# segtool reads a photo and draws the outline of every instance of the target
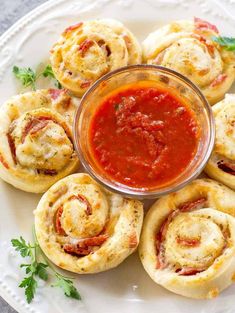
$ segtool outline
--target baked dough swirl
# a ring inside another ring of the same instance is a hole
[[[219,36],[218,31],[215,26],[199,19],[195,18],[195,22],[191,21],[182,20],[171,23],[149,34],[143,43],[143,51],[144,61],[149,64],[153,64],[165,66],[177,71],[184,75],[194,82],[202,91],[210,103],[213,104],[222,99],[224,95],[231,86],[235,78],[235,54],[231,51],[227,51],[222,47],[212,40],[212,36]]]
[[[63,177],[75,171],[78,166],[78,160],[73,144],[71,127],[73,122],[74,114],[79,101],[70,97],[65,90],[48,89],[50,90],[39,90],[35,92],[29,92],[13,97],[0,107],[0,177],[7,182],[20,189],[29,192],[40,193],[46,191],[50,186]]]
[[[150,209],[145,219],[141,238],[139,251],[141,260],[145,269],[154,281],[171,291],[184,296],[192,298],[212,298],[216,296],[233,282],[235,278],[235,193],[226,187],[214,181],[205,179],[195,181],[181,190],[164,197],[157,201]]]
[[[58,266],[69,271],[83,274],[101,272],[115,267],[136,250],[142,225],[143,215],[143,206],[141,202],[135,200],[125,199],[119,195],[110,193],[97,184],[89,175],[81,173],[71,175],[59,181],[46,192],[39,203],[35,213],[35,226],[37,238],[42,249],[49,259]]]
[[[214,149],[212,153],[211,157],[204,171],[211,177],[217,180],[234,189],[235,189],[235,94],[226,94],[225,99],[213,106],[213,111],[215,119],[216,131],[216,137]]]
[[[121,22],[110,19],[101,19],[82,22],[67,28],[62,34],[59,40],[53,47],[51,51],[51,64],[56,77],[64,87],[70,90],[75,94],[79,96],[83,95],[88,88],[99,78],[108,72],[123,66],[134,64],[141,63],[142,55],[141,49],[137,40],[134,36]]]

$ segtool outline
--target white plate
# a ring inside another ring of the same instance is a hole
[[[34,301],[30,306],[25,302],[24,291],[17,287],[24,274],[18,269],[21,259],[11,247],[10,239],[20,235],[30,239],[33,220],[32,212],[36,206],[40,196],[24,193],[0,181],[0,295],[4,298],[20,313],[83,313],[87,312],[106,313],[148,313],[153,312],[172,313],[232,313],[235,309],[235,286],[229,288],[216,299],[207,301],[191,300],[175,295],[156,285],[143,270],[137,254],[133,255],[117,268],[104,273],[88,276],[78,276],[76,284],[82,295],[84,301],[78,302],[67,299],[62,295],[60,290],[53,289],[47,283],[46,287],[40,288]],[[122,20],[141,40],[155,27],[176,19],[189,18],[196,16],[207,19],[218,26],[224,34],[235,36],[235,0],[111,0],[51,0],[30,13],[18,22],[0,38],[0,88],[1,102],[18,92],[18,88],[11,72],[13,65],[37,67],[39,63],[48,59],[48,51],[62,30],[67,26],[82,20],[100,17],[112,17]]]

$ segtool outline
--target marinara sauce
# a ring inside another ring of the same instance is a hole
[[[126,86],[113,92],[109,95],[99,104],[90,124],[90,149],[97,164],[107,176],[122,184],[135,188],[150,189],[166,185],[180,175],[194,158],[197,150],[199,139],[199,127],[195,115],[181,98],[176,97],[173,93],[158,87],[146,84],[135,84]]]

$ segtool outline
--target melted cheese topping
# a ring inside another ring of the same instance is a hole
[[[74,238],[84,238],[98,236],[103,229],[108,219],[108,206],[107,199],[101,191],[96,185],[89,184],[85,184],[81,187],[78,185],[76,189],[76,194],[81,194],[86,197],[87,201],[90,203],[92,210],[90,214],[87,214],[87,205],[78,198],[76,198],[66,201],[63,206],[63,212],[62,216],[61,221],[62,226],[66,233],[68,235]]]
[[[235,211],[234,207],[235,193],[228,188],[214,181],[206,179],[201,179],[193,182],[179,191],[168,195],[158,200],[150,209],[145,218],[141,236],[139,252],[141,260],[146,271],[155,282],[173,292],[187,297],[199,299],[210,298],[215,296],[233,282],[235,263]],[[199,198],[206,199],[205,208],[197,208],[185,204],[196,203]],[[186,207],[191,208],[187,213],[184,208]],[[159,258],[162,258],[163,262],[159,263]]]
[[[107,191],[100,186],[87,174],[75,174],[65,178],[58,182],[47,191],[41,199],[35,212],[35,226],[37,238],[41,247],[48,258],[58,266],[73,272],[80,273],[94,273],[104,271],[117,266],[137,248],[143,219],[143,206],[141,202],[129,199],[125,199],[119,195],[113,194]]]
[[[72,98],[63,90],[52,90],[42,90],[27,93],[14,97],[1,106],[0,123],[0,153],[2,157],[2,162],[0,162],[0,176],[7,182],[20,189],[31,192],[44,192],[54,183],[58,180],[74,171],[77,167],[78,161],[72,140],[72,133],[71,128],[75,111],[77,107],[78,101]]]
[[[83,94],[91,84],[104,74],[108,72],[129,64],[141,63],[141,50],[137,41],[131,32],[121,23],[117,21],[109,19],[98,20],[87,21],[76,26],[68,28],[54,46],[52,50],[51,61],[54,73],[61,84],[79,96]]]
[[[169,226],[166,236],[166,239],[164,244],[165,250],[165,256],[170,265],[175,266],[179,266],[180,268],[187,267],[191,267],[197,269],[203,269],[213,264],[215,260],[222,252],[225,246],[226,240],[219,225],[226,225],[226,217],[223,213],[215,212],[211,209],[203,209],[195,212],[186,213],[182,213],[175,218]],[[189,246],[183,244],[184,239],[186,241],[194,240],[198,240],[198,244]]]
[[[198,85],[211,104],[221,99],[232,84],[235,78],[235,57],[233,52],[226,50],[210,39],[214,36],[219,36],[213,30],[197,29],[192,21],[177,21],[165,26],[150,34],[143,42],[143,52],[145,61],[149,64],[156,64],[168,67],[177,71],[186,76],[197,85]]]
[[[220,181],[231,188],[235,190],[235,176],[232,172],[235,167],[235,94],[226,94],[225,99],[218,103],[213,107],[213,111],[215,119],[216,133],[216,137],[214,149],[210,159],[205,169],[208,175]],[[217,166],[221,163],[231,166],[231,173],[227,172]]]
[[[214,151],[217,153],[222,155],[232,160],[235,160],[235,95],[226,95],[226,98],[215,107],[214,112],[215,116],[216,134],[216,139]]]
[[[31,119],[30,113],[26,113],[19,118],[20,119],[15,120],[15,127],[12,136],[15,141],[16,149],[16,157],[20,165],[27,168],[36,169],[52,169],[58,171],[64,168],[71,158],[74,151],[72,142],[68,137],[63,127],[51,120],[47,123],[45,127],[34,133],[28,132],[23,142],[21,140],[24,129]]]

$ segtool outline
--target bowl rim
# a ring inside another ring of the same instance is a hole
[[[83,166],[90,176],[105,188],[113,192],[116,192],[124,196],[139,199],[151,199],[160,197],[179,190],[194,180],[200,175],[207,163],[212,153],[215,141],[215,122],[211,106],[199,88],[189,79],[180,73],[164,66],[148,64],[138,64],[136,65],[130,65],[122,67],[107,73],[95,81],[85,93],[82,97],[74,117],[73,126],[73,136],[75,149]],[[157,189],[149,190],[133,189],[127,185],[127,189],[124,188],[125,184],[116,185],[114,186],[112,182],[106,178],[106,182],[99,174],[95,172],[85,158],[80,143],[78,127],[81,114],[86,100],[93,91],[102,83],[111,77],[129,71],[141,69],[164,72],[177,77],[189,86],[198,95],[201,100],[201,102],[206,110],[208,117],[208,121],[210,128],[207,150],[201,162],[194,172],[184,180],[179,183],[174,187],[168,186]]]

